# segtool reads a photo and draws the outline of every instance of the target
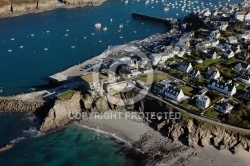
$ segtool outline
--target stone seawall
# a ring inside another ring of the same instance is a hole
[[[35,112],[39,109],[44,106],[44,103],[40,102],[32,102],[20,100],[10,99],[0,99],[0,110],[4,112]]]

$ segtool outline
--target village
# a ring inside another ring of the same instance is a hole
[[[179,26],[164,34],[157,34],[142,40],[134,41],[126,44],[119,48],[109,49],[99,57],[87,64],[79,64],[77,72],[73,71],[75,77],[80,75],[80,79],[83,86],[93,94],[105,95],[131,91],[137,93],[147,93],[158,97],[188,110],[194,114],[208,118],[216,121],[243,128],[250,129],[249,113],[250,101],[250,66],[249,62],[250,54],[250,32],[249,28],[250,18],[250,1],[246,0],[241,4],[227,6],[211,11],[206,9],[199,12],[190,14],[183,19],[179,21]],[[72,89],[58,95],[59,97],[64,95],[73,94]],[[50,77],[55,80],[57,76]],[[64,76],[60,74],[61,79]]]

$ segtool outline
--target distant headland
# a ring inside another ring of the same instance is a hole
[[[11,17],[23,15],[33,13],[37,13],[51,10],[59,8],[71,8],[76,7],[93,6],[97,6],[102,4],[107,0],[5,0],[0,2],[0,18]]]

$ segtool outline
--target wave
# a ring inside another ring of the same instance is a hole
[[[34,130],[36,129],[32,130],[25,130],[22,132],[26,135],[28,136],[26,137],[31,137],[31,138],[40,136],[41,134],[42,133],[38,130]]]
[[[20,137],[16,138],[10,141],[11,144],[15,144],[28,138],[26,137]]]
[[[78,124],[76,125],[92,131],[106,135],[110,135],[111,136],[117,140],[121,142],[125,142],[127,145],[131,146],[133,145],[129,142],[117,136],[116,134],[104,131],[98,128],[93,128],[86,126],[82,124]]]

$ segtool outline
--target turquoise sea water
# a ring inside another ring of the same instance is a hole
[[[98,165],[121,166],[125,166],[136,165],[132,160],[126,158],[116,151],[120,148],[115,142],[111,141],[109,137],[88,131],[76,126],[71,126],[63,130],[55,133],[35,139],[31,140],[26,140],[21,143],[17,144],[12,150],[7,151],[0,155],[0,160],[1,166],[18,165],[24,166],[27,165],[35,165],[40,166],[44,165],[49,166],[66,166],[75,165],[94,166]]]
[[[168,12],[163,11],[164,7],[162,1],[146,4],[145,1],[131,1],[127,4],[119,0],[109,0],[104,5],[97,7],[91,7],[72,9],[60,9],[47,12],[0,20],[0,85],[3,89],[3,95],[11,95],[21,91],[29,92],[30,87],[48,83],[48,76],[77,63],[99,54],[110,45],[117,45],[134,40],[141,39],[156,33],[162,33],[167,30],[164,25],[153,22],[143,20],[132,19],[131,12],[139,12],[161,17],[168,17],[179,18],[186,14],[181,12],[181,8],[175,9],[170,8]],[[135,163],[121,155],[116,153],[119,149],[116,144],[104,136],[99,136],[97,140],[96,133],[73,126],[61,131],[53,133],[43,137],[31,139],[23,131],[27,129],[31,122],[28,115],[20,114],[4,114],[0,113],[0,146],[3,146],[13,139],[25,137],[25,139],[16,144],[14,148],[9,151],[0,154],[0,165],[107,165],[132,165]],[[94,23],[100,23],[108,28],[106,32],[94,28]],[[120,32],[117,31],[120,24],[124,25]],[[217,0],[211,0],[212,4],[218,4]],[[240,0],[231,0],[230,3],[236,3]],[[208,1],[203,0],[198,3],[202,2],[209,3]],[[167,2],[176,2],[173,0],[167,0]],[[223,0],[222,4],[228,1]],[[43,48],[48,48],[47,52]],[[74,50],[71,46],[75,46]]]

